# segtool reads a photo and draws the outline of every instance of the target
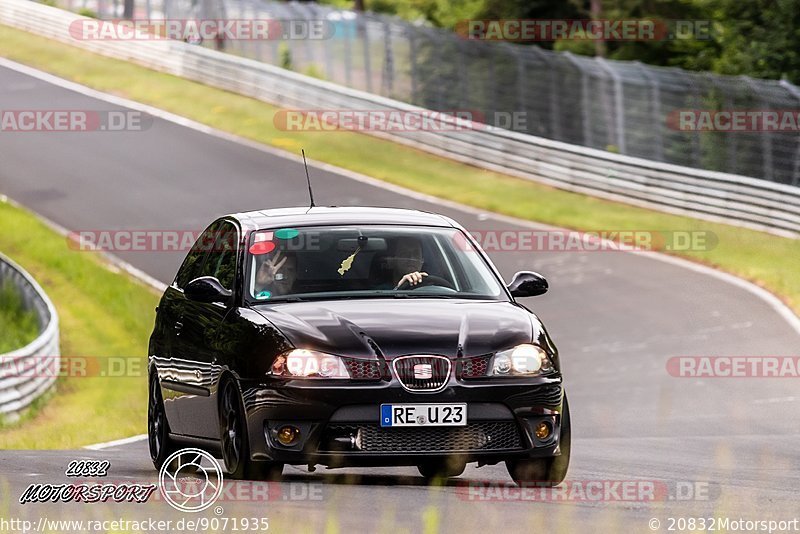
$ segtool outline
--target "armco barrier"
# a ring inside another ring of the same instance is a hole
[[[754,178],[671,165],[568,144],[496,128],[478,128],[468,131],[415,131],[370,133],[480,167],[551,185],[558,188],[643,206],[767,231],[795,238],[800,237],[800,187],[778,184]],[[420,108],[389,99],[340,86],[269,65],[178,41],[89,41],[72,39],[69,24],[84,17],[27,0],[1,0],[0,5],[0,22],[104,55],[132,61],[142,65],[293,109],[384,110],[414,111]]]
[[[38,319],[41,334],[28,345],[15,351],[0,355],[0,416],[5,420],[13,420],[38,397],[47,391],[55,381],[57,372],[38,372],[42,361],[47,361],[47,370],[57,370],[60,356],[59,343],[59,322],[55,308],[38,283],[27,273],[4,255],[0,254],[0,287],[11,285],[20,293],[26,308],[34,310]]]

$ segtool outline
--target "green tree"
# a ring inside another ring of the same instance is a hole
[[[692,68],[710,68],[718,73],[738,75],[744,74],[756,77],[777,79],[784,78],[800,85],[800,2],[796,0],[713,0],[712,4],[714,19],[718,22],[714,38],[719,53],[712,60],[695,64],[687,59],[686,66]]]
[[[641,61],[648,64],[680,67],[692,70],[705,70],[725,74],[777,79],[784,78],[800,85],[800,0],[362,0],[367,10],[395,15],[417,22],[422,21],[435,26],[451,29],[462,19],[503,19],[526,18],[549,19],[654,19],[668,22],[679,20],[710,21],[710,38],[637,41],[609,41],[602,45],[586,40],[572,40],[553,43],[541,42],[529,45],[587,55],[602,54],[612,59]],[[342,8],[352,8],[355,0],[319,0]]]

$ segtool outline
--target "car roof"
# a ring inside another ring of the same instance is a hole
[[[239,221],[244,231],[249,231],[264,228],[292,226],[303,226],[347,224],[378,224],[424,226],[451,227],[457,227],[456,223],[447,217],[438,214],[416,210],[395,208],[351,206],[340,207],[332,206],[330,207],[296,207],[261,210],[237,213],[228,216]]]

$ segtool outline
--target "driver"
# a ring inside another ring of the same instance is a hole
[[[256,298],[269,298],[273,296],[287,295],[291,293],[297,277],[297,262],[296,255],[292,252],[277,250],[274,256],[272,255],[266,257],[259,267],[256,275],[255,292]]]
[[[395,243],[395,256],[391,260],[390,264],[392,272],[392,280],[399,280],[394,287],[395,291],[407,283],[411,288],[422,283],[424,277],[428,276],[428,273],[420,271],[423,264],[423,255],[421,243],[415,237],[398,237]]]

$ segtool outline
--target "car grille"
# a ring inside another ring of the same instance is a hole
[[[383,378],[384,374],[381,369],[381,362],[374,360],[368,360],[352,358],[343,358],[344,363],[350,374],[351,378],[356,379],[361,379],[378,380]]]
[[[536,405],[557,406],[561,404],[562,400],[562,387],[558,385],[532,388],[524,394],[514,396],[514,401],[526,405]]]
[[[426,391],[433,392],[443,389],[448,381],[451,369],[451,364],[449,359],[443,356],[404,356],[392,360],[395,373],[402,386],[406,389],[413,392]]]
[[[351,449],[352,452],[378,452],[387,453],[394,452],[401,453],[414,452],[437,453],[516,450],[522,448],[520,434],[515,421],[483,421],[470,423],[462,427],[391,428],[383,428],[377,425],[355,424],[329,424],[322,439],[321,451],[334,450],[338,448],[331,445],[335,436],[354,436],[353,442],[359,444],[360,448]]]
[[[475,378],[487,376],[491,355],[482,356],[462,359],[458,360],[459,376],[462,378]]]

